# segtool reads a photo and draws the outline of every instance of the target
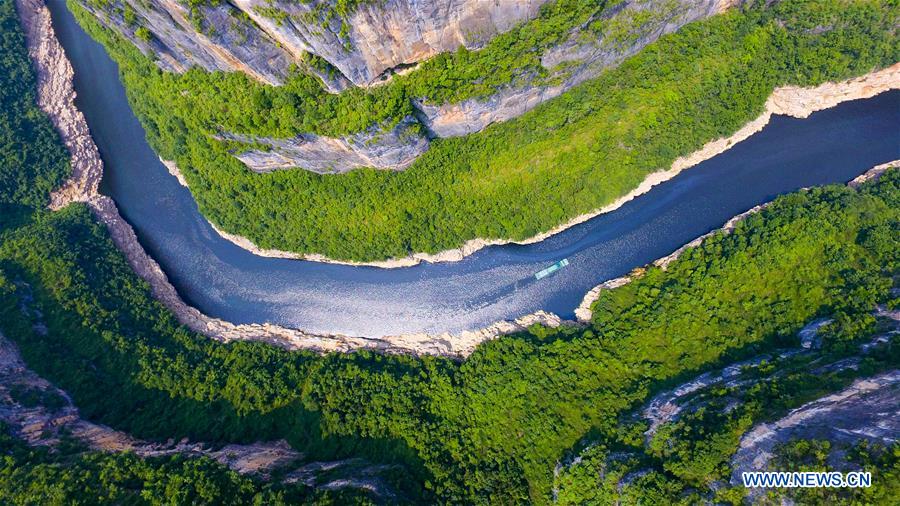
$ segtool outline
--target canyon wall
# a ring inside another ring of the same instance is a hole
[[[624,2],[601,12],[593,22],[574,28],[564,42],[545,51],[540,62],[549,75],[539,78],[533,74],[525,74],[486,98],[474,98],[455,103],[431,104],[426,97],[417,99],[412,102],[418,112],[416,116],[431,137],[454,137],[479,132],[491,124],[512,119],[617,65],[664,35],[675,31],[688,23],[709,17],[737,4],[740,0],[638,0]],[[427,137],[421,132],[410,135],[384,135],[377,139],[368,138],[371,134],[363,131],[363,143],[353,137],[333,139],[304,134],[291,139],[260,139],[269,148],[265,151],[251,150],[236,156],[252,170],[259,172],[297,167],[318,172],[344,172],[361,166],[398,170],[407,167],[428,148]]]
[[[207,70],[242,71],[259,80],[271,84],[281,84],[293,60],[292,56],[231,5],[225,2],[190,9],[176,0],[113,0],[100,2],[93,0],[77,0],[82,7],[92,14],[104,25],[128,39],[145,54],[154,57],[158,65],[166,71],[183,72],[194,65]]]
[[[459,46],[478,49],[495,35],[536,16],[545,0],[362,0],[347,13],[339,13],[334,0],[305,3],[285,0],[240,0],[186,7],[176,0],[76,0],[106,26],[120,33],[167,71],[182,72],[195,65],[206,70],[242,71],[268,84],[283,84],[292,63],[320,77],[326,89],[338,93],[351,85],[366,86],[384,82],[393,72]],[[540,77],[528,71],[487,97],[473,98],[456,103],[433,103],[426,96],[413,100],[417,117],[406,117],[394,131],[382,132],[378,125],[354,135],[331,139],[306,132],[289,139],[249,138],[238,132],[225,132],[233,140],[267,145],[265,149],[236,150],[235,154],[249,169],[260,172],[297,167],[321,173],[338,173],[360,167],[403,170],[428,148],[428,137],[452,137],[478,132],[491,124],[512,119],[615,66],[650,43],[688,23],[720,12],[740,0],[627,0],[599,12],[590,22],[573,28],[563,42],[546,50],[540,60],[547,75]],[[412,121],[420,122],[424,128],[409,128]]]
[[[220,137],[226,140],[265,146],[265,149],[254,148],[235,152],[234,155],[253,171],[261,173],[282,169],[301,168],[322,174],[341,173],[357,168],[366,167],[395,170],[405,169],[427,150],[430,143],[414,118],[406,117],[392,128],[385,129],[376,125],[366,131],[339,138],[328,137],[311,134],[303,134],[287,139],[281,139],[224,133]]]
[[[508,30],[521,21],[535,17],[544,0],[360,0],[351,12],[343,14],[337,11],[334,0],[322,0],[306,3],[293,0],[233,0],[233,4],[249,16],[264,30],[295,55],[312,53],[326,60],[355,85],[366,86],[388,77],[394,69],[419,62],[437,54],[464,46],[471,49],[480,47],[496,34]]]
[[[437,137],[461,136],[480,131],[492,123],[502,122],[516,117],[617,65],[664,35],[674,32],[686,24],[712,16],[740,3],[741,0],[628,0],[602,12],[593,22],[574,28],[565,42],[545,51],[541,59],[541,64],[551,77],[539,79],[527,76],[498,90],[491,97],[470,99],[457,103],[429,104],[426,98],[415,103],[422,114],[424,124]],[[546,81],[558,84],[547,85]]]
[[[291,63],[304,61],[308,53],[320,57],[354,85],[366,86],[390,74],[392,69],[416,63],[441,52],[454,50],[461,45],[471,48],[479,47],[496,34],[508,30],[519,22],[537,15],[544,0],[363,0],[350,3],[349,12],[342,12],[337,0],[316,0],[305,2],[290,0],[235,0],[216,2],[199,2],[192,8],[177,0],[77,0],[79,4],[97,17],[103,24],[128,38],[146,54],[155,56],[160,66],[166,70],[181,72],[194,65],[208,70],[243,71],[262,81],[274,84],[282,82]],[[328,87],[336,92],[344,86],[340,80]]]

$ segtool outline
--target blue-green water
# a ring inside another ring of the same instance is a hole
[[[147,144],[143,130],[130,109],[115,66],[103,49],[80,29],[60,0],[50,1],[56,31],[74,67],[78,106],[83,110],[105,163],[104,191],[115,200],[123,216],[133,225],[146,249],[159,262],[184,299],[205,313],[237,323],[271,322],[310,331],[375,336],[405,332],[440,332],[479,328],[501,319],[509,319],[543,309],[569,318],[589,288],[662,256],[753,206],[802,187],[848,181],[875,165],[900,158],[900,92],[893,91],[868,100],[847,103],[802,120],[777,117],[762,131],[723,154],[686,171],[613,212],[598,217],[534,245],[489,247],[459,262],[387,270],[258,257],[219,237],[199,213],[191,194],[170,175]],[[570,265],[543,279],[535,280],[534,273],[566,257]]]

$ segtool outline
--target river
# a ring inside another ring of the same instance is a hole
[[[134,228],[143,246],[159,263],[183,298],[206,314],[236,323],[273,323],[317,333],[334,333],[377,337],[415,332],[441,333],[477,329],[502,319],[511,319],[542,309],[570,319],[585,293],[594,286],[668,254],[685,243],[721,225],[731,217],[781,194],[804,187],[847,181],[878,164],[900,158],[900,91],[887,92],[868,100],[848,102],[801,120],[776,116],[764,130],[726,152],[685,171],[612,212],[597,217],[536,244],[488,247],[459,262],[386,269],[258,257],[220,237],[201,215],[189,191],[170,175],[146,142],[144,131],[130,108],[115,65],[102,48],[81,30],[61,0],[49,1],[57,34],[74,68],[78,107],[83,111],[106,166],[102,191],[114,199],[122,215]],[[539,281],[532,274],[566,257],[570,265]]]

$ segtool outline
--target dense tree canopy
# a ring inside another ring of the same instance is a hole
[[[442,359],[386,356],[366,352],[320,356],[280,350],[256,343],[218,344],[181,328],[129,269],[100,226],[79,205],[51,215],[35,214],[30,223],[4,233],[0,247],[0,265],[6,278],[2,298],[2,332],[19,343],[26,358],[39,372],[70,392],[88,416],[146,437],[203,434],[222,441],[282,437],[320,457],[359,451],[374,459],[409,463],[434,495],[445,500],[504,502],[546,498],[555,461],[588,432],[616,433],[616,416],[643,400],[654,384],[777,344],[793,343],[797,329],[814,316],[839,311],[855,313],[887,298],[893,272],[882,268],[895,249],[867,248],[869,231],[898,222],[900,175],[895,171],[859,192],[836,186],[789,195],[741,224],[731,235],[718,235],[683,256],[665,271],[654,268],[628,286],[606,292],[596,304],[593,326],[507,337],[484,344],[462,364]],[[50,332],[42,337],[18,308],[26,289]],[[110,399],[109,390],[128,394]]]
[[[19,28],[14,2],[7,1],[0,4],[0,204],[19,204],[31,206],[40,206],[49,203],[49,192],[58,186],[71,170],[58,136],[49,120],[37,107],[34,73],[25,48],[24,36]]]
[[[69,393],[85,417],[147,439],[191,438],[216,442],[242,442],[283,437],[310,459],[332,459],[352,455],[405,466],[392,480],[404,499],[421,502],[501,504],[550,501],[555,465],[586,436],[612,443],[634,443],[637,428],[620,420],[656,390],[704,370],[781,345],[796,345],[796,331],[815,316],[844,315],[826,333],[828,353],[841,354],[851,340],[873,329],[861,319],[877,303],[898,304],[891,294],[900,248],[900,171],[894,170],[857,190],[837,185],[783,196],[764,210],[741,222],[730,235],[717,234],[684,254],[664,271],[653,267],[626,286],[603,292],[590,327],[538,328],[483,344],[463,363],[434,357],[387,356],[369,352],[321,355],[287,351],[256,342],[218,343],[185,329],[151,294],[148,285],[134,274],[103,228],[81,203],[53,213],[39,208],[0,206],[0,333],[16,342],[30,367]],[[56,455],[28,448],[5,436],[0,437],[0,500],[17,504],[40,500],[130,502],[147,494],[200,502],[306,500],[305,492],[247,480],[206,460],[144,459],[81,452]],[[677,440],[673,446],[651,444],[645,457],[660,467],[637,478],[625,499],[663,503],[723,472],[723,458],[746,423],[844,384],[846,377],[814,378],[802,372],[747,394],[745,407],[725,417],[714,410],[701,411],[664,430]],[[43,176],[45,168],[23,168],[3,172],[0,186],[22,195],[21,169]],[[65,165],[65,152],[58,145],[44,153],[53,168]],[[0,142],[0,153],[27,139],[19,129]],[[572,480],[574,493],[589,493],[592,483]],[[716,22],[740,27],[743,18],[731,15]],[[592,491],[602,500],[612,481]],[[7,61],[13,46],[3,46],[0,60]],[[894,356],[865,366],[875,371]],[[627,462],[607,476],[627,472]],[[786,34],[766,25],[776,39]]]

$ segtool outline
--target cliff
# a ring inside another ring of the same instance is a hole
[[[573,28],[563,42],[546,50],[540,61],[549,76],[539,77],[533,73],[521,76],[515,82],[501,88],[489,97],[468,99],[457,103],[431,104],[426,97],[414,100],[418,118],[432,137],[453,137],[479,132],[491,124],[512,119],[619,64],[662,36],[675,31],[688,23],[711,16],[737,4],[740,0],[641,0],[624,2],[602,11],[589,23]],[[332,139],[306,134],[290,139],[252,139],[268,145],[267,151],[251,150],[237,156],[251,169],[258,172],[298,167],[317,172],[342,172],[364,166],[397,170],[405,168],[429,147],[427,140],[422,133],[409,134],[413,129],[405,128],[407,134],[399,135],[395,131],[372,139],[371,131],[346,138]],[[280,30],[279,41],[288,36],[283,33],[290,23],[270,27],[270,34]],[[361,8],[356,15],[361,16],[371,8]],[[371,27],[369,19],[359,27]],[[319,55],[327,48],[319,48]]]
[[[471,99],[457,103],[431,104],[425,99],[417,101],[416,106],[422,113],[424,125],[437,137],[461,136],[480,131],[492,123],[502,122],[516,117],[617,65],[664,35],[674,32],[688,23],[709,17],[741,3],[741,0],[628,0],[602,12],[592,21],[573,29],[564,42],[545,51],[541,58],[541,64],[550,74],[549,78],[526,77],[499,90],[491,97]]]
[[[38,105],[60,132],[64,144],[72,156],[72,174],[69,180],[51,195],[50,208],[58,209],[73,201],[86,201],[97,192],[102,174],[102,163],[82,113],[70,104],[74,103],[75,92],[71,84],[75,72],[55,37],[49,13],[41,0],[16,0],[18,12],[29,15],[22,15],[22,26],[28,45],[28,53],[35,66],[38,90]]]
[[[454,50],[461,45],[471,48],[479,47],[496,34],[509,29],[519,22],[537,16],[540,5],[549,0],[495,1],[491,0],[358,0],[354,2],[274,0],[232,0],[228,2],[197,2],[191,8],[176,0],[76,0],[106,25],[129,39],[146,54],[156,56],[160,67],[179,73],[194,65],[209,70],[243,71],[267,83],[280,83],[286,75],[290,64],[304,61],[308,53],[322,58],[355,85],[366,86],[390,74],[393,69],[421,61],[441,52]],[[328,86],[335,92],[343,87],[342,80]]]
[[[235,152],[235,156],[253,171],[263,173],[275,170],[300,167],[318,173],[342,173],[356,168],[367,167],[396,170],[404,169],[414,162],[416,158],[428,149],[429,141],[421,131],[419,124],[412,117],[406,117],[391,129],[383,129],[376,125],[363,132],[339,138],[324,137],[311,134],[303,134],[287,139],[280,139],[224,133],[219,137],[225,140],[264,145],[265,149],[251,149]]]

